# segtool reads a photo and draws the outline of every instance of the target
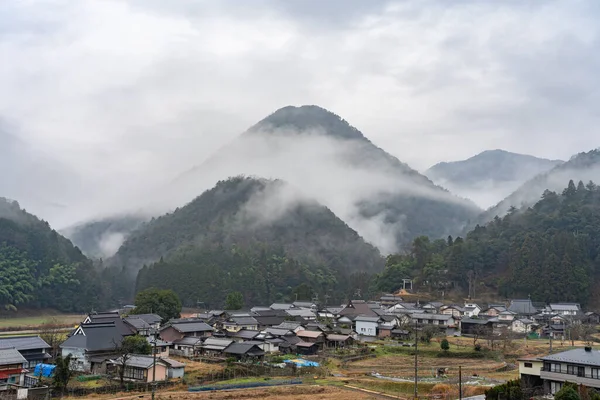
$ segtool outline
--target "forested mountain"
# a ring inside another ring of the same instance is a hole
[[[129,214],[127,215],[108,217],[87,222],[61,230],[61,233],[68,238],[87,256],[94,259],[99,259],[113,256],[127,237],[136,229],[150,218],[140,215]]]
[[[384,253],[396,251],[418,235],[441,237],[459,230],[481,211],[472,202],[453,195],[369,141],[361,132],[336,115],[318,106],[289,107],[278,110],[252,127],[205,162],[179,178],[170,193],[183,193],[186,199],[193,198],[200,190],[230,176],[244,174],[285,180],[330,209],[368,241],[376,245]]]
[[[383,260],[376,248],[364,242],[362,238],[329,210],[313,200],[308,199],[291,186],[281,181],[237,177],[221,182],[185,206],[171,213],[152,220],[130,235],[114,257],[107,262],[114,266],[126,266],[133,274],[145,264],[150,266],[141,271],[138,280],[138,289],[153,285],[174,288],[186,301],[195,296],[224,293],[231,289],[244,290],[257,289],[250,283],[267,280],[270,286],[252,295],[262,300],[276,298],[275,294],[287,291],[287,287],[309,282],[334,288],[334,280],[342,288],[353,273],[380,271],[383,266]]]
[[[487,207],[496,204],[507,196],[528,180],[564,162],[560,160],[551,160],[500,150],[488,150],[462,161],[448,162],[441,162],[428,169],[425,173],[432,181],[448,189],[454,193],[473,200],[481,207]]]
[[[503,218],[497,218],[485,226],[476,228],[464,238],[431,241],[425,237],[415,238],[410,255],[389,256],[385,271],[373,279],[373,289],[389,291],[399,288],[402,277],[413,276],[420,284],[433,290],[447,290],[456,285],[467,294],[470,280],[476,296],[484,292],[505,297],[521,297],[529,295],[536,301],[574,301],[586,304],[600,305],[600,212],[600,188],[591,182],[585,185],[581,182],[577,185],[570,181],[567,188],[560,193],[546,191],[538,202],[530,208],[519,210],[513,209]]]
[[[0,198],[0,307],[11,310],[24,306],[28,307],[51,308],[63,311],[88,311],[94,308],[106,306],[108,292],[101,282],[91,262],[65,238],[52,229],[47,223],[20,209],[18,202]]]
[[[479,217],[475,221],[482,224],[491,220],[496,216],[503,216],[513,207],[517,208],[530,206],[536,203],[541,197],[545,190],[556,191],[561,191],[565,182],[572,180],[576,182],[580,180],[584,182],[593,181],[600,181],[600,150],[596,149],[585,153],[580,153],[574,156],[568,161],[557,166],[545,173],[540,174],[529,180],[522,185],[515,191],[496,205],[486,211]]]

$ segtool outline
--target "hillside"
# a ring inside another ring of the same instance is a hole
[[[458,231],[481,211],[472,202],[455,196],[444,189],[435,185],[427,178],[372,143],[360,131],[338,116],[318,106],[289,107],[278,110],[253,126],[206,161],[178,178],[168,193],[184,193],[187,202],[202,190],[227,177],[243,174],[285,180],[330,209],[369,242],[375,245],[384,253],[397,251],[416,236],[424,234],[434,237],[442,237]]]
[[[61,233],[66,237],[87,256],[93,259],[99,259],[113,256],[124,241],[133,231],[149,219],[140,215],[136,215],[128,214],[128,215],[108,217],[87,222],[80,224],[61,230]]]
[[[551,160],[500,150],[488,150],[462,161],[448,162],[441,162],[428,169],[425,173],[432,181],[463,197],[470,198],[482,207],[488,207],[499,202],[528,180],[564,162],[559,160]]]
[[[260,249],[266,249],[264,255],[270,257],[275,254],[285,257],[289,257],[313,270],[323,267],[332,273],[348,275],[360,271],[378,271],[383,267],[383,261],[376,248],[364,242],[362,238],[329,210],[311,199],[305,197],[289,185],[281,181],[236,177],[219,183],[212,189],[207,191],[185,206],[171,213],[152,220],[130,235],[112,259],[107,261],[110,265],[120,267],[125,265],[132,274],[144,265],[149,265],[163,258],[167,261],[220,248],[229,253],[235,248],[244,253],[250,251],[255,255],[261,254]],[[226,263],[215,263],[217,270],[226,269]],[[198,266],[198,274],[203,270]]]
[[[396,277],[411,274],[421,285],[433,290],[450,290],[456,283],[466,296],[471,279],[475,299],[481,292],[492,293],[503,298],[526,297],[530,295],[534,301],[572,301],[596,306],[600,305],[599,277],[600,259],[600,188],[592,183],[585,185],[581,182],[577,185],[570,181],[568,187],[558,193],[546,191],[542,199],[530,208],[512,211],[503,218],[498,218],[483,227],[477,227],[465,237],[440,241],[430,241],[426,238],[418,238],[413,242],[412,253],[405,256],[399,255],[388,259],[388,265],[382,274],[375,278],[372,285],[383,290],[395,289],[387,286],[397,281]]]
[[[107,294],[91,262],[67,239],[58,234],[47,223],[20,209],[19,204],[13,201],[0,198],[0,307],[11,311],[23,306],[37,308],[52,308],[62,311],[88,311],[94,308],[106,306]]]
[[[527,181],[507,197],[491,208],[487,210],[475,220],[481,224],[490,221],[496,216],[503,216],[513,207],[517,208],[530,206],[536,203],[541,197],[545,190],[556,191],[561,191],[565,183],[570,180],[587,182],[592,181],[600,181],[600,150],[596,149],[586,153],[580,153],[574,156],[567,162],[560,164],[548,171],[538,175]]]

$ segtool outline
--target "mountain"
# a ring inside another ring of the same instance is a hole
[[[21,209],[17,202],[0,197],[0,308],[14,310],[20,307],[43,308],[51,308],[66,312],[81,311],[89,311],[93,308],[106,306],[108,293],[92,264],[69,240],[60,235],[45,222]]]
[[[128,214],[120,216],[113,216],[90,221],[83,223],[61,230],[61,233],[68,238],[87,256],[93,259],[100,259],[113,256],[127,237],[150,218],[140,215]]]
[[[396,252],[418,235],[429,235],[433,237],[444,237],[459,230],[482,211],[470,201],[457,197],[433,183],[427,178],[372,143],[360,131],[338,116],[318,106],[289,106],[278,110],[253,126],[206,161],[179,177],[165,193],[181,195],[178,199],[180,205],[220,180],[242,174],[283,180],[297,187],[309,197],[326,206],[369,242],[375,245],[384,253]]]
[[[252,292],[255,299],[267,300],[289,290],[289,285],[298,285],[305,281],[319,284],[321,289],[327,284],[331,290],[341,290],[347,287],[346,283],[354,273],[380,271],[384,262],[376,248],[364,242],[362,238],[329,210],[285,182],[254,178],[237,177],[220,182],[185,206],[145,224],[128,237],[113,258],[106,262],[117,267],[125,266],[133,274],[145,264],[138,277],[138,289],[154,285],[173,288],[182,296],[182,300],[195,302],[203,290],[211,292],[211,296],[231,290],[250,290],[248,274],[253,275],[252,280],[267,281],[265,291]]]
[[[500,150],[488,150],[462,161],[448,162],[441,162],[428,169],[425,173],[432,181],[463,197],[470,198],[482,207],[489,207],[507,196],[528,180],[563,163],[561,160],[551,160]]]
[[[541,199],[529,208],[515,209],[502,218],[497,218],[484,226],[478,226],[463,238],[445,241],[431,241],[427,238],[417,238],[413,243],[411,254],[390,257],[385,270],[374,279],[374,286],[383,289],[393,289],[385,286],[392,284],[399,285],[397,277],[412,274],[416,281],[433,291],[462,289],[462,296],[466,295],[471,287],[471,296],[476,299],[521,298],[531,296],[532,300],[542,302],[577,302],[594,307],[600,305],[599,275],[600,267],[600,188],[593,183],[583,184],[570,181],[566,189],[557,192],[546,191]]]
[[[569,180],[586,182],[593,181],[600,181],[600,148],[589,152],[580,153],[574,156],[567,162],[560,164],[548,171],[538,175],[527,181],[507,197],[491,208],[487,210],[479,217],[475,221],[482,223],[488,222],[496,216],[502,217],[513,207],[519,208],[533,205],[541,198],[543,193],[547,190],[554,191],[561,191],[565,184]]]

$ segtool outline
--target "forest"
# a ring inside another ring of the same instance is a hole
[[[599,304],[600,293],[593,289],[598,281],[600,269],[600,189],[596,184],[570,181],[567,188],[560,193],[546,191],[534,206],[519,210],[512,208],[504,218],[497,217],[485,226],[478,226],[464,237],[433,240],[423,236],[415,238],[408,254],[387,256],[385,271],[374,275],[371,284],[371,291],[393,292],[401,286],[402,278],[412,277],[420,288],[439,292],[454,288],[475,296],[483,291],[505,298],[530,296],[537,301],[575,301],[584,304]]]
[[[106,306],[108,287],[100,281],[98,274],[91,261],[84,256],[71,242],[50,228],[47,222],[41,220],[21,209],[18,203],[5,199],[0,199],[0,309],[16,311],[19,307],[51,308],[63,311],[89,311],[93,308]]]

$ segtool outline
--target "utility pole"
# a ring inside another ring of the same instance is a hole
[[[459,400],[462,400],[462,368],[463,367],[459,366]]]
[[[418,319],[415,319],[415,351],[414,366],[415,370],[414,383],[414,399],[417,400],[418,398],[418,334],[417,330],[418,326]]]
[[[152,397],[151,395],[152,400],[156,399],[155,398],[156,384],[156,351],[157,337],[157,333],[155,330],[154,334],[153,349],[153,370],[152,391]]]

